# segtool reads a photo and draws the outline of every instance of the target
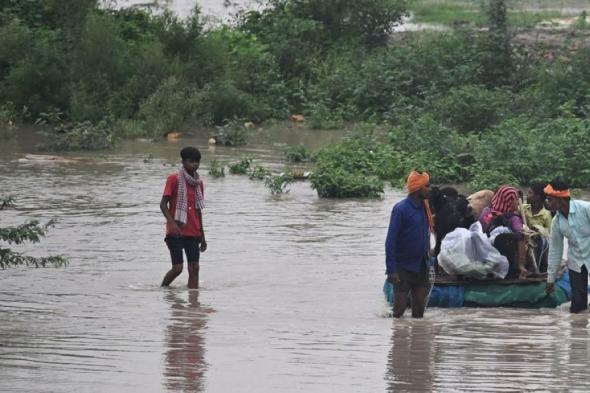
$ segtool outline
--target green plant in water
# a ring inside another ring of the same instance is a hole
[[[54,225],[53,219],[44,225],[40,225],[38,221],[33,220],[15,227],[0,227],[0,241],[9,244],[22,244],[26,242],[34,243],[38,243],[45,234],[48,228]],[[17,266],[21,265],[38,267],[55,266],[63,266],[67,265],[67,259],[63,256],[35,257],[28,256],[11,250],[0,243],[0,268],[4,269],[11,266]],[[11,197],[0,198],[0,211],[14,206],[14,199]]]
[[[247,144],[248,134],[248,129],[238,120],[233,120],[228,122],[223,126],[217,127],[218,131],[217,135],[214,137],[217,144],[228,146],[239,146]]]
[[[590,24],[588,22],[588,14],[586,10],[583,10],[576,20],[576,21],[574,25],[575,28],[581,30],[585,30],[590,28]]]
[[[208,170],[209,175],[217,178],[220,177],[224,177],[225,175],[225,169],[224,165],[219,162],[218,160],[214,159],[209,163],[209,172]]]
[[[306,161],[310,158],[310,154],[304,145],[300,144],[295,146],[287,146],[284,150],[285,157],[288,162],[293,163],[298,163]]]
[[[290,170],[286,172],[278,175],[267,175],[264,179],[264,184],[266,188],[270,191],[273,196],[281,195],[282,194],[288,192],[287,187],[290,183],[291,184],[294,180]]]
[[[55,126],[49,134],[51,141],[46,144],[41,146],[42,149],[54,151],[85,150],[103,150],[113,147],[113,138],[105,122],[94,125],[88,121],[79,123],[63,123]]]
[[[8,102],[0,105],[0,140],[4,140],[12,138],[15,136],[15,132],[17,117],[15,106],[12,102]]]
[[[267,176],[271,175],[271,172],[267,169],[261,166],[256,166],[251,170],[249,174],[249,178],[252,180],[264,180]]]
[[[239,162],[229,164],[229,171],[231,174],[235,174],[242,175],[248,174],[249,171],[252,163],[252,159],[247,157],[243,157]]]

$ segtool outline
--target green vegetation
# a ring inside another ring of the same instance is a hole
[[[252,159],[248,157],[243,157],[240,161],[235,163],[231,163],[229,166],[229,172],[232,174],[243,175],[248,174],[249,171],[251,167],[252,161]]]
[[[284,152],[286,160],[291,163],[301,163],[306,161],[310,159],[311,155],[308,151],[305,146],[300,144],[300,145],[291,146],[287,146],[284,148]]]
[[[278,175],[267,175],[264,179],[264,184],[266,188],[270,191],[273,196],[277,196],[282,194],[288,192],[287,188],[289,184],[290,184],[294,181],[293,177],[290,172],[286,172]]]
[[[271,171],[261,166],[255,166],[249,173],[249,178],[252,180],[264,180],[266,177],[271,175]]]
[[[219,162],[218,160],[214,159],[212,160],[211,160],[209,164],[209,168],[208,172],[210,176],[216,177],[216,178],[225,176],[225,169],[224,165]]]
[[[227,122],[224,126],[218,126],[218,131],[214,138],[217,144],[228,146],[237,146],[246,145],[248,136],[248,131],[246,127],[242,125],[240,121],[235,120]]]
[[[41,237],[45,236],[46,232],[49,227],[53,226],[54,222],[51,221],[44,225],[40,225],[38,221],[33,220],[20,225],[16,227],[0,227],[0,241],[7,243],[8,245],[15,244],[22,244],[26,242],[36,243],[40,241]],[[39,257],[41,258],[28,256],[14,251],[9,248],[0,245],[0,268],[4,269],[11,266],[17,266],[21,265],[38,267],[55,266],[63,266],[67,264],[67,260],[62,256]],[[14,206],[14,199],[10,197],[0,198],[0,211]]]
[[[42,8],[31,2],[0,0],[0,125],[37,119],[49,129],[52,149],[108,148],[120,138],[159,137],[195,124],[219,127],[215,142],[233,147],[248,142],[248,125],[301,113],[310,128],[340,128],[345,124],[374,124],[375,133],[361,132],[316,154],[311,183],[321,197],[379,196],[385,184],[399,185],[410,169],[430,170],[435,182],[467,182],[474,186],[493,186],[503,182],[526,183],[533,177],[564,175],[579,187],[590,187],[590,180],[578,163],[586,161],[585,133],[590,109],[590,49],[575,37],[586,33],[583,13],[562,47],[520,44],[513,39],[515,28],[537,18],[525,0],[446,1],[364,0],[267,0],[259,10],[242,12],[228,25],[205,28],[198,8],[184,21],[167,12],[153,13],[139,9],[100,9],[95,0],[44,2]],[[448,30],[391,34],[409,10],[419,19],[450,23]],[[264,179],[271,175],[263,168],[253,167],[250,159],[229,165],[229,172]],[[297,146],[286,150],[288,162],[309,160],[309,154]],[[455,23],[446,17],[451,14],[475,25]],[[550,133],[548,126],[560,131],[558,135]],[[556,157],[557,163],[549,163],[547,157]]]
[[[413,22],[421,24],[437,24],[453,26],[462,25],[484,26],[487,21],[485,14],[482,9],[486,2],[482,1],[450,0],[414,0],[408,3],[408,9],[413,18]],[[516,0],[507,2],[510,8],[507,13],[508,22],[513,27],[532,27],[540,22],[568,16],[567,10],[580,4],[575,0],[546,1]]]
[[[295,180],[290,169],[283,173],[274,176],[270,170],[259,165],[253,166],[253,160],[247,157],[244,157],[238,162],[229,165],[230,173],[240,175],[248,175],[250,180],[256,180],[263,181],[266,188],[270,191],[273,196],[277,196],[287,191],[288,193],[287,186]]]

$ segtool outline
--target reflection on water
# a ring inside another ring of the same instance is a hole
[[[590,333],[588,329],[588,315],[569,315],[560,311],[484,310],[479,309],[469,312],[458,310],[445,313],[441,310],[429,310],[430,318],[423,320],[404,320],[394,322],[386,378],[390,392],[421,391],[534,391],[587,391],[590,386],[590,377],[588,373],[588,360],[590,356]]]
[[[433,340],[435,335],[433,326],[428,323],[424,323],[415,320],[413,321],[397,321],[393,325],[391,343],[391,348],[389,354],[387,379],[389,392],[414,391],[420,391],[427,392],[432,390],[432,383],[434,360],[434,351]]]
[[[217,179],[207,177],[207,165],[213,158],[227,163],[247,154],[277,171],[285,166],[279,143],[305,143],[315,149],[339,138],[343,133],[296,130],[286,128],[255,133],[247,146],[237,149],[221,147],[208,151],[206,132],[172,143],[127,142],[108,154],[87,153],[87,161],[67,164],[18,162],[24,152],[33,152],[26,132],[9,144],[0,144],[0,193],[17,195],[17,209],[0,213],[1,226],[34,219],[58,218],[58,224],[38,246],[19,248],[37,255],[66,253],[72,261],[67,269],[10,269],[0,272],[0,392],[101,392],[292,392],[478,391],[590,391],[588,314],[569,316],[566,308],[555,310],[466,309],[456,310],[427,309],[424,320],[393,321],[382,316],[388,314],[381,292],[384,276],[383,244],[392,205],[404,195],[390,189],[383,200],[320,200],[306,182],[292,184],[290,193],[278,199],[270,196],[262,183],[231,175]],[[202,172],[207,185],[206,220],[209,248],[201,260],[201,285],[199,291],[186,290],[186,276],[178,279],[168,291],[157,285],[171,264],[164,239],[164,224],[158,205],[166,176],[175,169],[180,148],[188,143],[200,147],[204,153]]]
[[[188,301],[183,299],[186,294],[180,294],[173,290],[168,290],[165,295],[165,300],[171,307],[170,320],[166,334],[167,343],[166,362],[164,373],[165,379],[164,383],[168,390],[176,392],[203,392],[205,371],[207,367],[205,356],[204,328],[206,328],[207,314],[212,311],[199,303],[199,292],[195,290],[188,290]]]

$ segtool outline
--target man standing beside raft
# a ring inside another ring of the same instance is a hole
[[[394,299],[393,314],[394,318],[399,318],[403,315],[408,303],[408,296],[411,290],[412,318],[423,318],[429,287],[429,271],[428,262],[430,247],[430,234],[433,228],[433,219],[427,199],[430,191],[430,179],[428,173],[423,173],[412,171],[407,180],[408,197],[399,202],[393,207],[385,246],[386,250],[386,272],[389,282],[394,285]]]
[[[568,251],[567,258],[572,296],[570,313],[578,313],[588,308],[588,279],[590,259],[590,203],[583,201],[571,199],[569,187],[564,181],[554,179],[544,190],[551,210],[557,212],[552,222],[549,254],[548,261],[548,275],[546,287],[546,292],[550,293],[554,290],[556,274],[559,269],[563,254],[563,241],[564,237],[568,239]]]

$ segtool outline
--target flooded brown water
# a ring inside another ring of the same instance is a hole
[[[338,139],[340,133],[287,130],[261,134],[246,148],[208,150],[205,135],[172,143],[128,142],[111,153],[90,155],[95,161],[70,164],[17,162],[32,142],[25,137],[16,142],[0,142],[0,193],[18,195],[18,209],[1,212],[1,226],[29,219],[60,220],[38,247],[25,248],[35,255],[63,253],[70,257],[70,266],[63,269],[8,269],[0,273],[0,392],[259,392],[548,391],[590,391],[590,333],[587,314],[569,316],[566,306],[557,310],[470,309],[428,309],[424,320],[391,320],[381,292],[384,276],[383,246],[391,206],[404,195],[389,189],[383,200],[319,200],[307,182],[292,184],[290,193],[279,199],[271,197],[261,184],[236,175],[214,180],[207,175],[207,163],[214,158],[227,161],[248,154],[279,170],[282,166],[280,148],[270,140],[319,146]],[[164,224],[158,205],[166,175],[173,171],[180,146],[194,143],[204,151],[202,174],[206,177],[207,208],[205,214],[210,249],[201,257],[201,290],[188,291],[185,272],[168,290],[158,286],[170,262],[163,240]]]

